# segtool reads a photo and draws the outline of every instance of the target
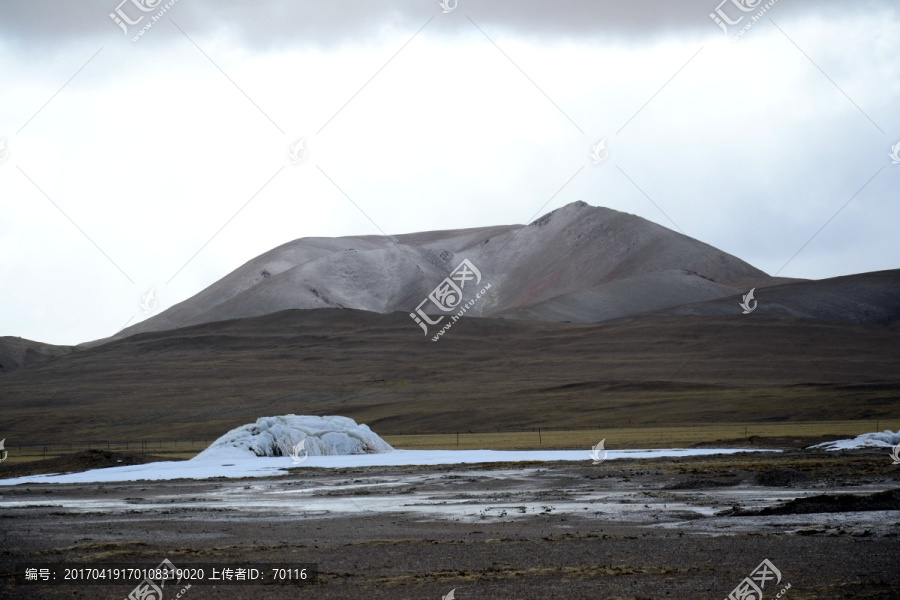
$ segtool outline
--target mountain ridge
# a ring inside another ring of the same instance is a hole
[[[287,309],[351,308],[381,313],[412,312],[463,259],[468,259],[491,285],[490,291],[466,313],[470,316],[528,315],[543,321],[554,311],[534,311],[529,308],[568,294],[567,303],[554,309],[573,312],[569,317],[593,321],[688,303],[698,303],[781,282],[738,258],[699,241],[634,215],[577,201],[554,210],[525,225],[499,225],[474,228],[418,232],[388,236],[346,236],[338,238],[301,238],[281,245],[250,260],[195,295],[108,338],[86,343],[87,347],[146,331],[157,331],[206,322],[259,316]],[[633,302],[634,309],[594,310],[591,304],[613,292],[625,298],[654,298],[651,302]],[[589,290],[603,286],[607,287],[599,296]],[[550,320],[566,320],[566,314],[558,314]]]

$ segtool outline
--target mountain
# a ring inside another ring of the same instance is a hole
[[[756,307],[753,314],[770,316],[803,318],[840,323],[868,325],[898,325],[900,321],[900,270],[886,270],[832,278],[816,281],[787,283],[755,292]],[[736,297],[719,299],[698,303],[690,303],[652,313],[661,316],[714,316],[732,314],[740,299]]]
[[[482,275],[481,287],[489,282],[492,288],[466,313],[471,316],[502,316],[538,320],[598,321],[653,310],[716,299],[783,282],[718,249],[634,215],[588,205],[580,200],[549,213],[527,225],[513,225],[395,235],[330,238],[301,238],[256,257],[192,297],[113,336],[114,340],[145,332],[231,319],[253,317],[288,309],[351,308],[379,313],[410,312],[466,258]]]
[[[17,337],[5,336],[0,338],[0,374],[8,372],[26,366],[38,364],[52,358],[70,353],[74,347],[48,344]]]
[[[698,277],[665,280],[670,273],[649,275],[636,281],[616,282],[568,294],[524,308],[505,312],[498,316],[527,320],[549,320],[579,322],[596,322],[626,316],[632,318],[658,316],[723,316],[743,313],[740,305],[746,292],[701,302],[677,302],[690,296],[691,291],[683,292],[684,286],[697,285],[710,287],[718,285]],[[867,325],[897,325],[900,320],[900,269],[837,277],[815,281],[792,281],[754,290],[753,314],[781,318],[804,318],[836,323]],[[664,300],[654,296],[662,287],[668,295]],[[664,301],[677,306],[659,309],[655,305]],[[723,285],[716,290],[728,290]]]

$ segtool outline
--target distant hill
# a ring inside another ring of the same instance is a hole
[[[900,419],[900,269],[813,281],[776,279],[725,252],[635,216],[578,202],[553,211],[532,223],[386,237],[306,238],[280,246],[254,259],[191,298],[115,336],[74,348],[0,337],[0,395],[5,432],[27,440],[209,440],[261,416],[283,414],[342,415],[370,425],[378,434],[722,423]],[[463,317],[436,344],[433,325],[426,336],[409,315],[466,258],[492,288]],[[744,315],[739,302],[754,288],[754,311]]]
[[[743,313],[740,304],[748,290],[732,295],[725,295],[727,288],[699,277],[673,277],[671,273],[665,272],[625,281],[619,281],[560,296],[528,307],[504,312],[497,316],[528,320],[595,322],[625,316],[638,317],[661,316],[722,316]],[[837,323],[869,325],[887,325],[900,323],[900,270],[888,270],[812,281],[799,281],[755,288],[752,316],[805,318]],[[692,287],[714,288],[709,294],[722,294],[718,298],[702,302],[679,302],[692,294]],[[663,288],[670,296],[662,300],[655,295]],[[669,308],[653,309],[660,304],[669,304]]]
[[[41,363],[49,359],[67,354],[74,349],[70,346],[63,346],[47,344],[18,337],[5,336],[0,338],[0,374],[8,372],[22,367]]]
[[[259,316],[289,309],[349,308],[381,313],[410,312],[466,258],[492,287],[469,311],[468,316],[503,316],[542,320],[596,321],[675,306],[716,299],[783,282],[716,248],[636,216],[576,201],[541,217],[528,225],[511,225],[397,235],[299,239],[262,254],[190,298],[145,321],[124,329],[112,338],[119,339],[138,333],[231,319]]]
[[[368,425],[379,434],[559,428],[840,420],[900,419],[900,331],[894,326],[853,325],[755,312],[746,316],[729,300],[730,316],[640,316],[587,324],[522,321],[490,318],[462,319],[438,342],[431,342],[405,313],[382,314],[349,309],[289,310],[263,316],[139,334],[0,375],[0,397],[5,435],[34,442],[58,440],[215,439],[226,431],[263,416],[284,414],[343,415]]]

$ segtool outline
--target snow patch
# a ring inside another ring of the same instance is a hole
[[[855,438],[822,443],[809,447],[812,448],[819,448],[830,451],[871,447],[891,447],[900,444],[900,430],[895,433],[890,430],[886,430],[882,433],[877,432],[861,434]]]
[[[420,466],[465,464],[566,461],[592,464],[588,450],[522,451],[466,450],[394,450],[393,452],[339,456],[311,456],[300,465],[294,465],[289,457],[260,457],[250,454],[250,458],[229,458],[225,463],[214,460],[201,460],[171,461],[98,469],[76,473],[26,476],[12,479],[0,479],[0,486],[15,485],[26,483],[93,483],[135,481],[156,481],[180,479],[194,479],[264,477],[280,476],[295,470],[297,474],[308,468],[336,469],[366,467]],[[672,457],[703,456],[749,452],[782,452],[777,450],[721,449],[633,449],[608,452],[607,461],[622,459],[648,459]]]
[[[263,417],[252,423],[235,428],[219,438],[191,460],[226,460],[259,457],[271,457],[290,456],[295,446],[305,439],[304,450],[310,456],[325,456],[381,453],[394,451],[392,447],[364,424],[358,424],[352,419],[340,416],[314,416],[289,414],[281,416]]]

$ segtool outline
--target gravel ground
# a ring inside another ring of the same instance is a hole
[[[900,466],[892,465],[885,449],[834,453],[789,450],[782,453],[750,453],[712,457],[572,463],[543,463],[400,468],[304,469],[276,478],[112,484],[27,484],[0,488],[0,598],[126,598],[135,584],[94,586],[14,585],[10,576],[16,564],[61,563],[156,565],[166,557],[178,568],[200,563],[222,567],[264,563],[317,563],[317,581],[303,585],[193,585],[182,598],[440,599],[454,589],[456,598],[575,599],[724,598],[766,558],[781,572],[781,582],[768,581],[762,597],[773,598],[790,583],[783,599],[900,598],[900,493]],[[184,588],[166,586],[164,599],[173,598]],[[833,500],[832,495],[854,494],[853,502]]]

